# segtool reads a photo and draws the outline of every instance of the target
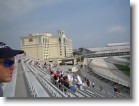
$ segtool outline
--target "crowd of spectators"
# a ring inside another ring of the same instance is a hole
[[[64,75],[63,71],[58,68],[56,69],[58,70],[54,70],[53,71],[52,66],[51,64],[46,64],[45,62],[43,66],[42,64],[39,60],[39,59],[36,61],[32,61],[32,65],[36,66],[34,67],[45,68],[47,72],[48,70],[50,74],[53,79],[57,82],[60,82],[58,83],[63,85],[70,90],[75,93],[78,91],[76,90],[83,90],[83,86],[86,87],[91,87],[91,81],[89,79],[85,78],[84,79],[83,81],[81,77],[79,74],[75,73],[72,74],[74,75],[68,74],[69,75]],[[92,83],[92,87],[94,87],[94,83]]]
[[[49,70],[51,77],[56,81],[60,83],[58,84],[61,84],[65,86],[65,87],[69,89],[73,92],[76,93],[78,89],[79,90],[83,90],[83,86],[86,87],[91,87],[91,82],[90,80],[85,78],[83,81],[81,77],[79,74],[75,73],[70,74],[66,75],[64,75],[63,71],[58,68],[56,68],[58,69],[54,71],[51,67],[50,65],[48,69]],[[95,86],[93,85],[92,85],[93,88]]]

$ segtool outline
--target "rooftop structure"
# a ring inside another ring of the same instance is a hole
[[[80,53],[86,57],[100,57],[115,56],[126,55],[130,55],[130,43],[114,43],[112,44],[107,44],[107,47],[92,48],[80,48],[79,51],[75,50]]]
[[[128,42],[124,42],[122,43],[110,43],[106,45],[109,47],[111,47],[114,46],[112,47],[117,46],[130,46],[130,43]]]

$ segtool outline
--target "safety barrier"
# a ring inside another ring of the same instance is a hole
[[[48,93],[45,91],[38,81],[30,71],[27,67],[23,61],[22,63],[22,67],[25,67],[23,68],[25,72],[25,76],[30,90],[32,96],[35,97],[49,97]]]
[[[117,93],[117,95],[114,94],[116,93],[112,90],[108,90],[110,89],[105,88],[105,90],[99,91],[101,90],[95,88],[93,89],[95,93],[102,94],[104,96],[105,94],[105,97],[128,97],[128,96],[121,93]],[[96,73],[90,68],[88,69],[91,71],[92,71],[99,76],[103,77],[103,78],[107,77],[105,78],[108,79],[108,77],[101,75],[99,74],[101,73],[97,73],[96,71]]]
[[[124,79],[120,78],[112,73],[113,70],[118,70],[116,69],[110,69],[104,65],[104,67],[102,67],[101,63],[102,65],[101,60],[98,59],[96,60],[101,62],[91,62],[89,65],[90,69],[91,67],[91,71],[92,71],[96,74],[104,78],[114,82],[125,86],[130,87],[130,82],[129,82]]]
[[[37,78],[46,88],[54,97],[66,97],[66,95],[58,89],[48,80],[48,76],[47,76],[43,73],[40,71],[36,69],[34,68],[36,67],[30,66],[28,64],[28,67],[33,71],[31,72],[36,71],[37,71],[37,75],[38,73]]]

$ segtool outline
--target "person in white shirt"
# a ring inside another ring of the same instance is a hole
[[[77,85],[80,90],[84,89],[82,87],[82,81],[80,76],[78,74],[77,77]]]

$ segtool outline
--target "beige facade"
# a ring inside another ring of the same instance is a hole
[[[47,32],[48,33],[36,34],[29,34],[29,36],[25,37],[21,37],[20,39],[21,49],[25,51],[27,55],[33,58],[40,59],[42,61],[46,61],[52,59],[57,59],[61,58],[62,60],[62,58],[71,57],[73,56],[72,41],[72,40],[68,38],[64,35],[64,31],[62,30],[58,30],[58,32],[56,36],[52,36],[52,34],[51,34]]]

